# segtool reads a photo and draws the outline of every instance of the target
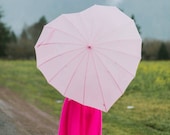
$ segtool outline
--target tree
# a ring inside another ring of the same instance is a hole
[[[10,30],[2,21],[2,16],[3,18],[2,12],[0,9],[0,57],[5,57],[6,55],[6,47],[8,42],[10,42]]]
[[[162,42],[162,43],[159,50],[158,55],[158,60],[168,60],[169,58],[169,56],[165,43]]]
[[[39,37],[41,32],[44,25],[47,24],[47,21],[45,17],[43,15],[39,20],[39,21],[34,24],[27,29],[28,35],[28,37],[33,41],[34,45],[38,39],[38,37]]]
[[[158,54],[162,41],[157,40],[145,39],[143,42],[143,50],[142,48],[143,54],[143,59],[148,60],[157,60],[158,56]]]
[[[16,44],[17,40],[17,37],[13,31],[11,31],[10,34],[10,42],[15,42]]]
[[[140,35],[141,33],[141,28],[136,22],[135,16],[133,15],[132,14],[131,19],[133,19],[136,25],[137,29]]]

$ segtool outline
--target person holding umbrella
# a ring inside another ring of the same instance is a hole
[[[38,69],[43,73],[48,82],[66,98],[63,105],[60,122],[59,131],[59,135],[102,135],[102,111],[107,112],[116,101],[122,96],[130,82],[132,81],[135,76],[138,65],[141,59],[141,45],[142,41],[135,24],[133,20],[122,12],[117,7],[107,6],[95,5],[87,9],[78,13],[64,14],[44,26],[43,30],[35,46],[37,65]]]

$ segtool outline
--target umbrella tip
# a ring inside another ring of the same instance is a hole
[[[88,44],[87,49],[91,50],[93,48],[91,47],[93,46],[89,45]]]

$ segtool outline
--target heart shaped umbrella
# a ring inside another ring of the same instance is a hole
[[[141,58],[141,38],[138,32],[134,21],[122,12],[117,7],[95,5],[79,13],[63,14],[44,26],[43,30],[35,46],[37,62],[37,66],[50,84],[59,91],[62,95],[79,103],[88,106],[107,112],[110,108],[122,95],[131,81],[135,76],[137,68]]]

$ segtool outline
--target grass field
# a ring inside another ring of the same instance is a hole
[[[142,61],[139,66],[136,77],[129,86],[127,90],[123,96],[116,102],[108,113],[103,113],[103,135],[170,135],[170,61],[148,62]],[[48,85],[46,81],[42,75],[36,68],[35,61],[12,61],[0,60],[0,87],[6,87],[13,91],[17,93],[23,98],[29,102],[33,103],[41,109],[46,111],[55,117],[59,117],[61,109],[62,103],[58,103],[56,102],[64,99],[55,89]],[[133,108],[128,109],[127,106],[133,106]]]

